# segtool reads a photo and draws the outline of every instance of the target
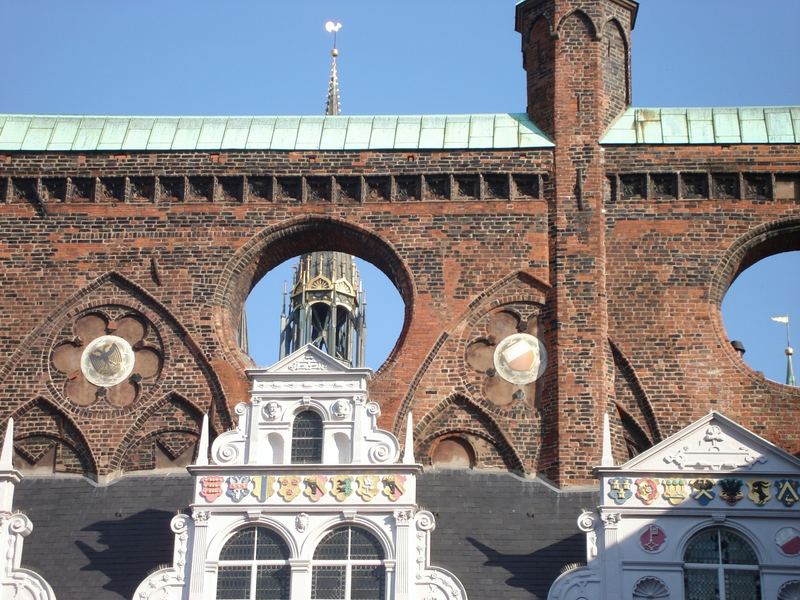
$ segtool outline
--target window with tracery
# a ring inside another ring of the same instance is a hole
[[[323,438],[323,420],[315,411],[307,410],[296,415],[293,425],[292,435],[291,464],[321,464],[322,460]]]
[[[684,555],[684,580],[686,600],[761,600],[761,588],[759,562],[753,547],[740,535],[730,530],[721,528],[714,528],[701,531],[690,540]]]
[[[288,562],[290,555],[288,546],[278,533],[264,527],[252,527],[238,531],[230,538],[220,553],[217,581],[217,600],[290,600],[291,571]]]
[[[386,575],[384,561],[384,551],[379,541],[371,533],[356,527],[344,527],[333,530],[324,537],[315,550],[312,567],[312,600],[386,600],[385,583]]]

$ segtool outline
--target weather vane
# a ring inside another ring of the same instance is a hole
[[[327,32],[332,33],[334,37],[332,54],[335,56],[338,54],[337,45],[337,34],[341,29],[343,25],[339,22],[329,21],[325,23],[325,28]]]
[[[771,320],[778,323],[786,325],[786,332],[787,346],[785,352],[787,359],[786,384],[792,386],[796,386],[796,381],[793,368],[792,357],[794,353],[794,350],[791,345],[789,331],[789,321],[790,323],[789,315],[780,316],[772,317]]]

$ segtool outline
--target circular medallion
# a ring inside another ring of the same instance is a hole
[[[650,525],[640,534],[640,544],[643,550],[649,553],[657,553],[662,549],[667,539],[667,535],[661,527],[657,525]]]
[[[793,557],[800,556],[800,531],[792,527],[787,527],[779,530],[776,534],[775,541],[782,553],[787,556]]]
[[[95,385],[102,387],[112,387],[126,380],[131,374],[133,370],[135,357],[131,345],[123,338],[112,335],[104,335],[93,340],[84,350],[81,357],[81,370],[88,381]]]
[[[539,379],[545,371],[547,359],[545,347],[539,339],[529,334],[523,333],[518,333],[505,338],[496,347],[493,360],[496,371],[502,378],[511,383],[522,385],[531,383]]]

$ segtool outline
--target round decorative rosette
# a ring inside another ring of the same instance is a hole
[[[538,314],[532,314],[525,318],[510,310],[501,310],[489,315],[486,321],[486,336],[478,339],[467,346],[466,353],[466,361],[473,370],[483,374],[482,390],[483,396],[496,405],[501,406],[509,405],[516,400],[528,399],[532,400],[535,396],[535,385],[546,369],[547,357],[544,345],[535,335],[538,330]]]
[[[81,407],[88,407],[104,401],[114,407],[124,407],[133,403],[140,395],[144,386],[155,381],[161,371],[163,354],[161,341],[148,320],[141,315],[119,308],[112,308],[84,313],[62,332],[51,353],[51,363],[54,369],[53,380],[60,385],[67,400]]]

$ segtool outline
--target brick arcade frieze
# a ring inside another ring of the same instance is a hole
[[[14,176],[0,179],[0,203],[28,202],[42,210],[51,203],[217,202],[224,203],[266,202],[281,203],[345,203],[433,201],[451,200],[460,201],[508,200],[520,201],[541,199],[548,175],[539,173],[481,172],[411,173],[402,174],[342,175],[194,175],[141,176],[135,175],[89,177],[85,176],[39,177]]]
[[[800,199],[800,174],[775,171],[744,172],[740,171],[703,171],[681,172],[657,171],[659,172],[632,172],[608,173],[607,200],[613,202],[621,200],[654,199],[670,199],[685,200],[698,199],[737,200],[759,200],[763,201]]]

